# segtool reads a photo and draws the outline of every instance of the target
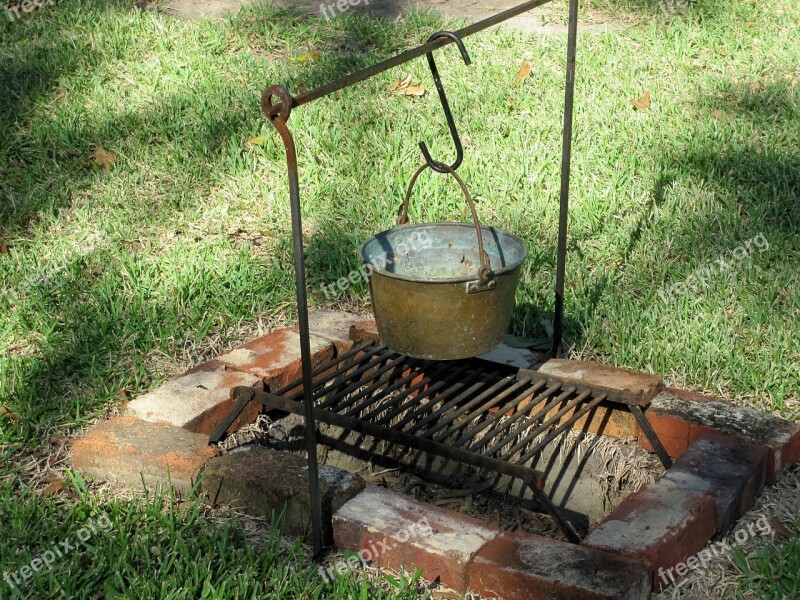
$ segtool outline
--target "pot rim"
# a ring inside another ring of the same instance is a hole
[[[365,253],[365,247],[380,236],[396,231],[410,231],[416,229],[440,226],[451,226],[468,228],[474,231],[475,225],[471,223],[457,222],[429,222],[398,226],[380,232],[370,237],[360,245],[359,252],[363,264],[370,264],[373,268],[373,272],[390,278],[414,283],[441,284],[465,283],[480,280],[478,275],[464,277],[443,279],[430,279],[396,274],[378,268],[367,259]],[[523,250],[522,257],[513,264],[503,267],[497,270],[493,269],[491,275],[495,277],[509,273],[518,268],[523,264],[529,253],[528,248],[521,238],[507,231],[489,225],[481,225],[481,230],[496,233],[508,237],[520,244]]]

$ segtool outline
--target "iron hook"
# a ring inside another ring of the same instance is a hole
[[[456,160],[449,168],[442,166],[444,164],[432,158],[425,143],[421,141],[419,145],[428,166],[435,171],[441,173],[448,173],[450,169],[455,170],[459,167],[463,159],[463,148],[438,71],[431,51],[426,56],[445,115],[451,136],[456,149]],[[451,39],[457,46],[466,65],[471,65],[471,60],[461,38],[455,33],[448,31],[439,31],[430,36],[428,42],[444,37]]]

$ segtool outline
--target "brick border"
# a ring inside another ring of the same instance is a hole
[[[654,574],[699,551],[714,535],[723,535],[752,505],[766,483],[773,483],[787,467],[800,461],[800,424],[689,392],[661,388],[658,377],[603,365],[570,361],[540,362],[539,370],[566,370],[583,383],[616,389],[621,393],[656,393],[645,414],[676,463],[662,479],[627,497],[580,545],[570,545],[526,533],[503,533],[465,516],[404,497],[402,501],[382,491],[375,510],[375,488],[368,488],[342,507],[333,518],[339,546],[356,548],[379,532],[394,533],[398,524],[412,515],[434,515],[440,529],[428,539],[419,537],[392,554],[391,566],[430,564],[426,579],[437,578],[464,592],[469,585],[489,596],[499,585],[506,600],[521,598],[648,598],[651,588],[661,587]],[[232,405],[231,388],[238,385],[277,387],[297,378],[300,372],[299,336],[294,326],[273,331],[197,367],[128,403],[123,416],[97,425],[86,437],[73,443],[73,464],[84,474],[138,486],[143,475],[148,483],[170,482],[181,491],[189,491],[201,469],[218,452],[207,444],[207,435]],[[335,311],[315,311],[310,314],[314,364],[320,364],[353,347],[349,337],[350,325],[375,332],[373,320]],[[652,450],[627,413],[602,409],[575,427],[612,436],[638,434],[640,446]],[[506,364],[529,367],[539,356],[529,351],[507,347],[490,358]],[[448,550],[441,545],[447,531],[458,531],[459,547]],[[255,418],[255,408],[231,425],[232,432]],[[351,512],[371,498],[373,511]],[[386,519],[388,507],[393,507],[394,521]],[[514,587],[510,580],[525,582]]]

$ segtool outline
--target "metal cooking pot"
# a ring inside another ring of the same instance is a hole
[[[438,163],[456,179],[465,195],[475,223],[436,223],[408,225],[408,203],[418,177],[428,165],[423,165],[413,175],[398,217],[398,227],[380,233],[367,240],[359,249],[366,270],[371,273],[370,288],[375,318],[382,342],[400,354],[426,359],[451,360],[481,355],[497,347],[502,341],[508,329],[520,274],[520,267],[527,255],[527,248],[519,238],[505,231],[480,225],[473,201],[464,183],[451,167]]]

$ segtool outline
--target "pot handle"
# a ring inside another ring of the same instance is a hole
[[[476,232],[478,244],[480,265],[478,285],[470,286],[469,292],[475,292],[495,288],[489,256],[485,251],[482,238],[481,227],[474,202],[464,182],[452,167],[446,164],[435,161],[437,165],[453,176],[458,183],[465,196],[471,212]],[[427,163],[417,169],[411,179],[403,202],[398,212],[397,225],[400,226],[408,224],[408,206],[413,189],[419,176],[426,169],[430,167]]]

